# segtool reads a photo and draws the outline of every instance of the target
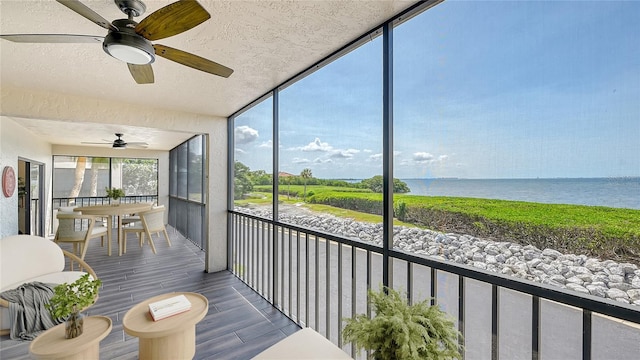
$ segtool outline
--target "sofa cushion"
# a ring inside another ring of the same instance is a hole
[[[15,284],[21,285],[25,280],[37,278],[44,275],[62,272],[65,265],[65,259],[61,248],[55,243],[45,238],[31,235],[15,235],[0,239],[0,291],[11,288]]]
[[[46,283],[51,284],[72,283],[85,274],[85,272],[79,271],[61,271],[59,272],[51,273],[39,276],[32,278],[26,279],[10,285],[2,289],[2,291],[14,289],[23,284],[37,281],[38,282]],[[92,276],[89,277],[92,278]]]
[[[27,279],[11,285],[4,289],[5,290],[13,289],[23,284],[37,281],[48,284],[54,284],[71,283],[75,281],[85,274],[85,272],[77,271],[62,271],[60,272],[52,273],[33,278]],[[0,329],[9,329],[11,326],[9,315],[9,309],[4,307],[0,307]]]
[[[298,331],[270,347],[253,358],[253,360],[258,360],[275,359],[279,360],[290,359],[352,359],[348,354],[311,328],[306,328]]]

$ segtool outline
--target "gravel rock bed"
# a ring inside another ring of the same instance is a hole
[[[423,229],[394,226],[394,248],[420,255],[467,265],[486,270],[610,299],[629,304],[640,305],[640,269],[635,264],[625,263],[618,263],[612,260],[601,260],[584,255],[564,254],[552,249],[539,249],[531,245],[523,245],[511,242],[498,242],[462,234],[446,233]],[[371,243],[381,246],[383,228],[381,224],[371,224],[319,213],[313,213],[303,208],[289,207],[281,207],[279,213],[281,222],[334,234],[349,238]],[[243,209],[237,210],[263,217],[271,217],[271,210],[265,208]]]

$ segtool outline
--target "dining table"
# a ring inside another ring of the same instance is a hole
[[[108,229],[113,229],[113,219],[115,216],[117,223],[118,256],[122,256],[123,250],[123,243],[122,220],[123,216],[137,213],[151,209],[152,205],[151,203],[119,203],[121,204],[98,205],[76,207],[73,211],[78,211],[85,215],[107,216],[107,225]],[[108,248],[108,255],[111,256],[111,239],[109,239]]]

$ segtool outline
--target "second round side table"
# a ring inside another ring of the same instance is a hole
[[[163,360],[192,359],[195,354],[195,325],[205,317],[208,311],[208,299],[200,294],[188,292],[175,292],[161,295],[142,301],[129,310],[125,315],[122,322],[126,333],[139,338],[139,360]],[[149,312],[149,304],[182,294],[186,296],[191,304],[191,310],[157,321],[153,321]]]

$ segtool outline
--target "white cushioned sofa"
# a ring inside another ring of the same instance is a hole
[[[352,359],[348,354],[323,336],[310,328],[305,328],[292,334],[255,356],[252,360],[305,360],[318,359],[325,360]]]
[[[13,235],[0,240],[0,292],[16,288],[23,284],[35,281],[54,284],[69,283],[73,282],[86,273],[97,279],[95,272],[88,264],[75,255],[62,249],[54,242],[45,238],[31,235]],[[11,325],[8,308],[9,304],[5,299],[0,299],[0,334],[8,334]],[[65,256],[71,260],[70,264],[75,263],[80,265],[80,271],[65,271]]]

